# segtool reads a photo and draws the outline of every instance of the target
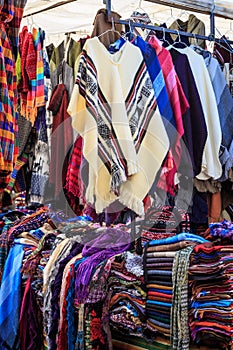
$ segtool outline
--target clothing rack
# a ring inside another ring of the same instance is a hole
[[[179,36],[192,37],[190,38],[205,40],[210,41],[214,41],[221,44],[222,43],[226,43],[233,44],[233,41],[231,40],[215,38],[215,35],[212,33],[208,36],[201,35],[182,31],[179,31],[167,28],[159,27],[160,26],[149,25],[141,23],[137,23],[128,19],[130,20],[122,20],[114,21],[115,23],[124,25],[128,25],[132,28],[136,27],[140,28],[147,29],[154,31],[158,31],[173,34],[175,34]],[[109,22],[112,22],[113,19],[111,15],[111,0],[105,0],[104,2],[106,5],[107,14]],[[213,28],[214,26],[214,12],[212,10],[211,19]]]

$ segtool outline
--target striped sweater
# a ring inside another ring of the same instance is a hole
[[[169,145],[168,137],[158,110],[151,80],[148,73],[140,50],[127,41],[117,53],[110,54],[98,38],[94,37],[86,42],[81,55],[77,78],[68,110],[73,119],[73,126],[83,138],[83,154],[89,164],[89,182],[86,192],[86,199],[88,203],[94,204],[97,212],[101,212],[111,203],[118,199],[127,207],[139,214],[143,214],[143,200],[150,188],[167,152]]]

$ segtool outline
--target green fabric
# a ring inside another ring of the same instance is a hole
[[[21,58],[19,53],[18,52],[16,63],[16,71],[17,83],[18,85],[22,77],[21,62]]]
[[[73,68],[73,71],[74,81],[76,78],[78,67],[79,59],[81,51],[81,43],[77,42],[71,38],[69,44],[68,42],[69,47],[67,56],[66,60],[65,53],[65,43],[64,41],[56,48],[54,50],[51,57],[50,64],[50,71],[52,74],[57,67],[58,69],[58,65],[65,59],[65,60],[69,66]]]

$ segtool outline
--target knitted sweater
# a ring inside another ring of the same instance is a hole
[[[94,204],[97,212],[102,212],[107,206],[118,198],[122,203],[140,215],[143,214],[143,200],[148,192],[168,150],[169,142],[160,114],[157,108],[152,83],[148,73],[140,50],[127,41],[119,51],[111,55],[100,41],[95,37],[86,42],[81,55],[78,73],[76,82],[68,109],[69,114],[73,117],[73,126],[83,138],[83,154],[89,165],[89,182],[86,192],[87,202]]]

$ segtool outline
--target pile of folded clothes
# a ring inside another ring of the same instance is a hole
[[[146,329],[145,302],[146,304],[146,293],[144,283],[142,257],[128,251],[116,256],[112,265],[111,272],[108,281],[108,286],[110,291],[109,312],[110,325],[112,329],[122,333],[122,334],[143,337]]]
[[[194,343],[200,346],[202,345],[212,347],[212,349],[221,349],[232,348],[233,342],[233,282],[233,245],[216,245],[216,243],[209,242],[195,246],[191,258],[189,272],[189,278],[191,301],[189,315],[189,323],[191,332],[191,336]]]
[[[201,237],[188,233],[183,233],[175,236],[163,239],[150,241],[145,247],[144,254],[144,263],[145,281],[147,289],[147,299],[146,304],[147,324],[148,328],[159,336],[163,336],[167,340],[171,340],[171,349],[178,349],[180,345],[185,343],[189,347],[188,312],[188,272],[190,255],[195,245],[207,241]]]

